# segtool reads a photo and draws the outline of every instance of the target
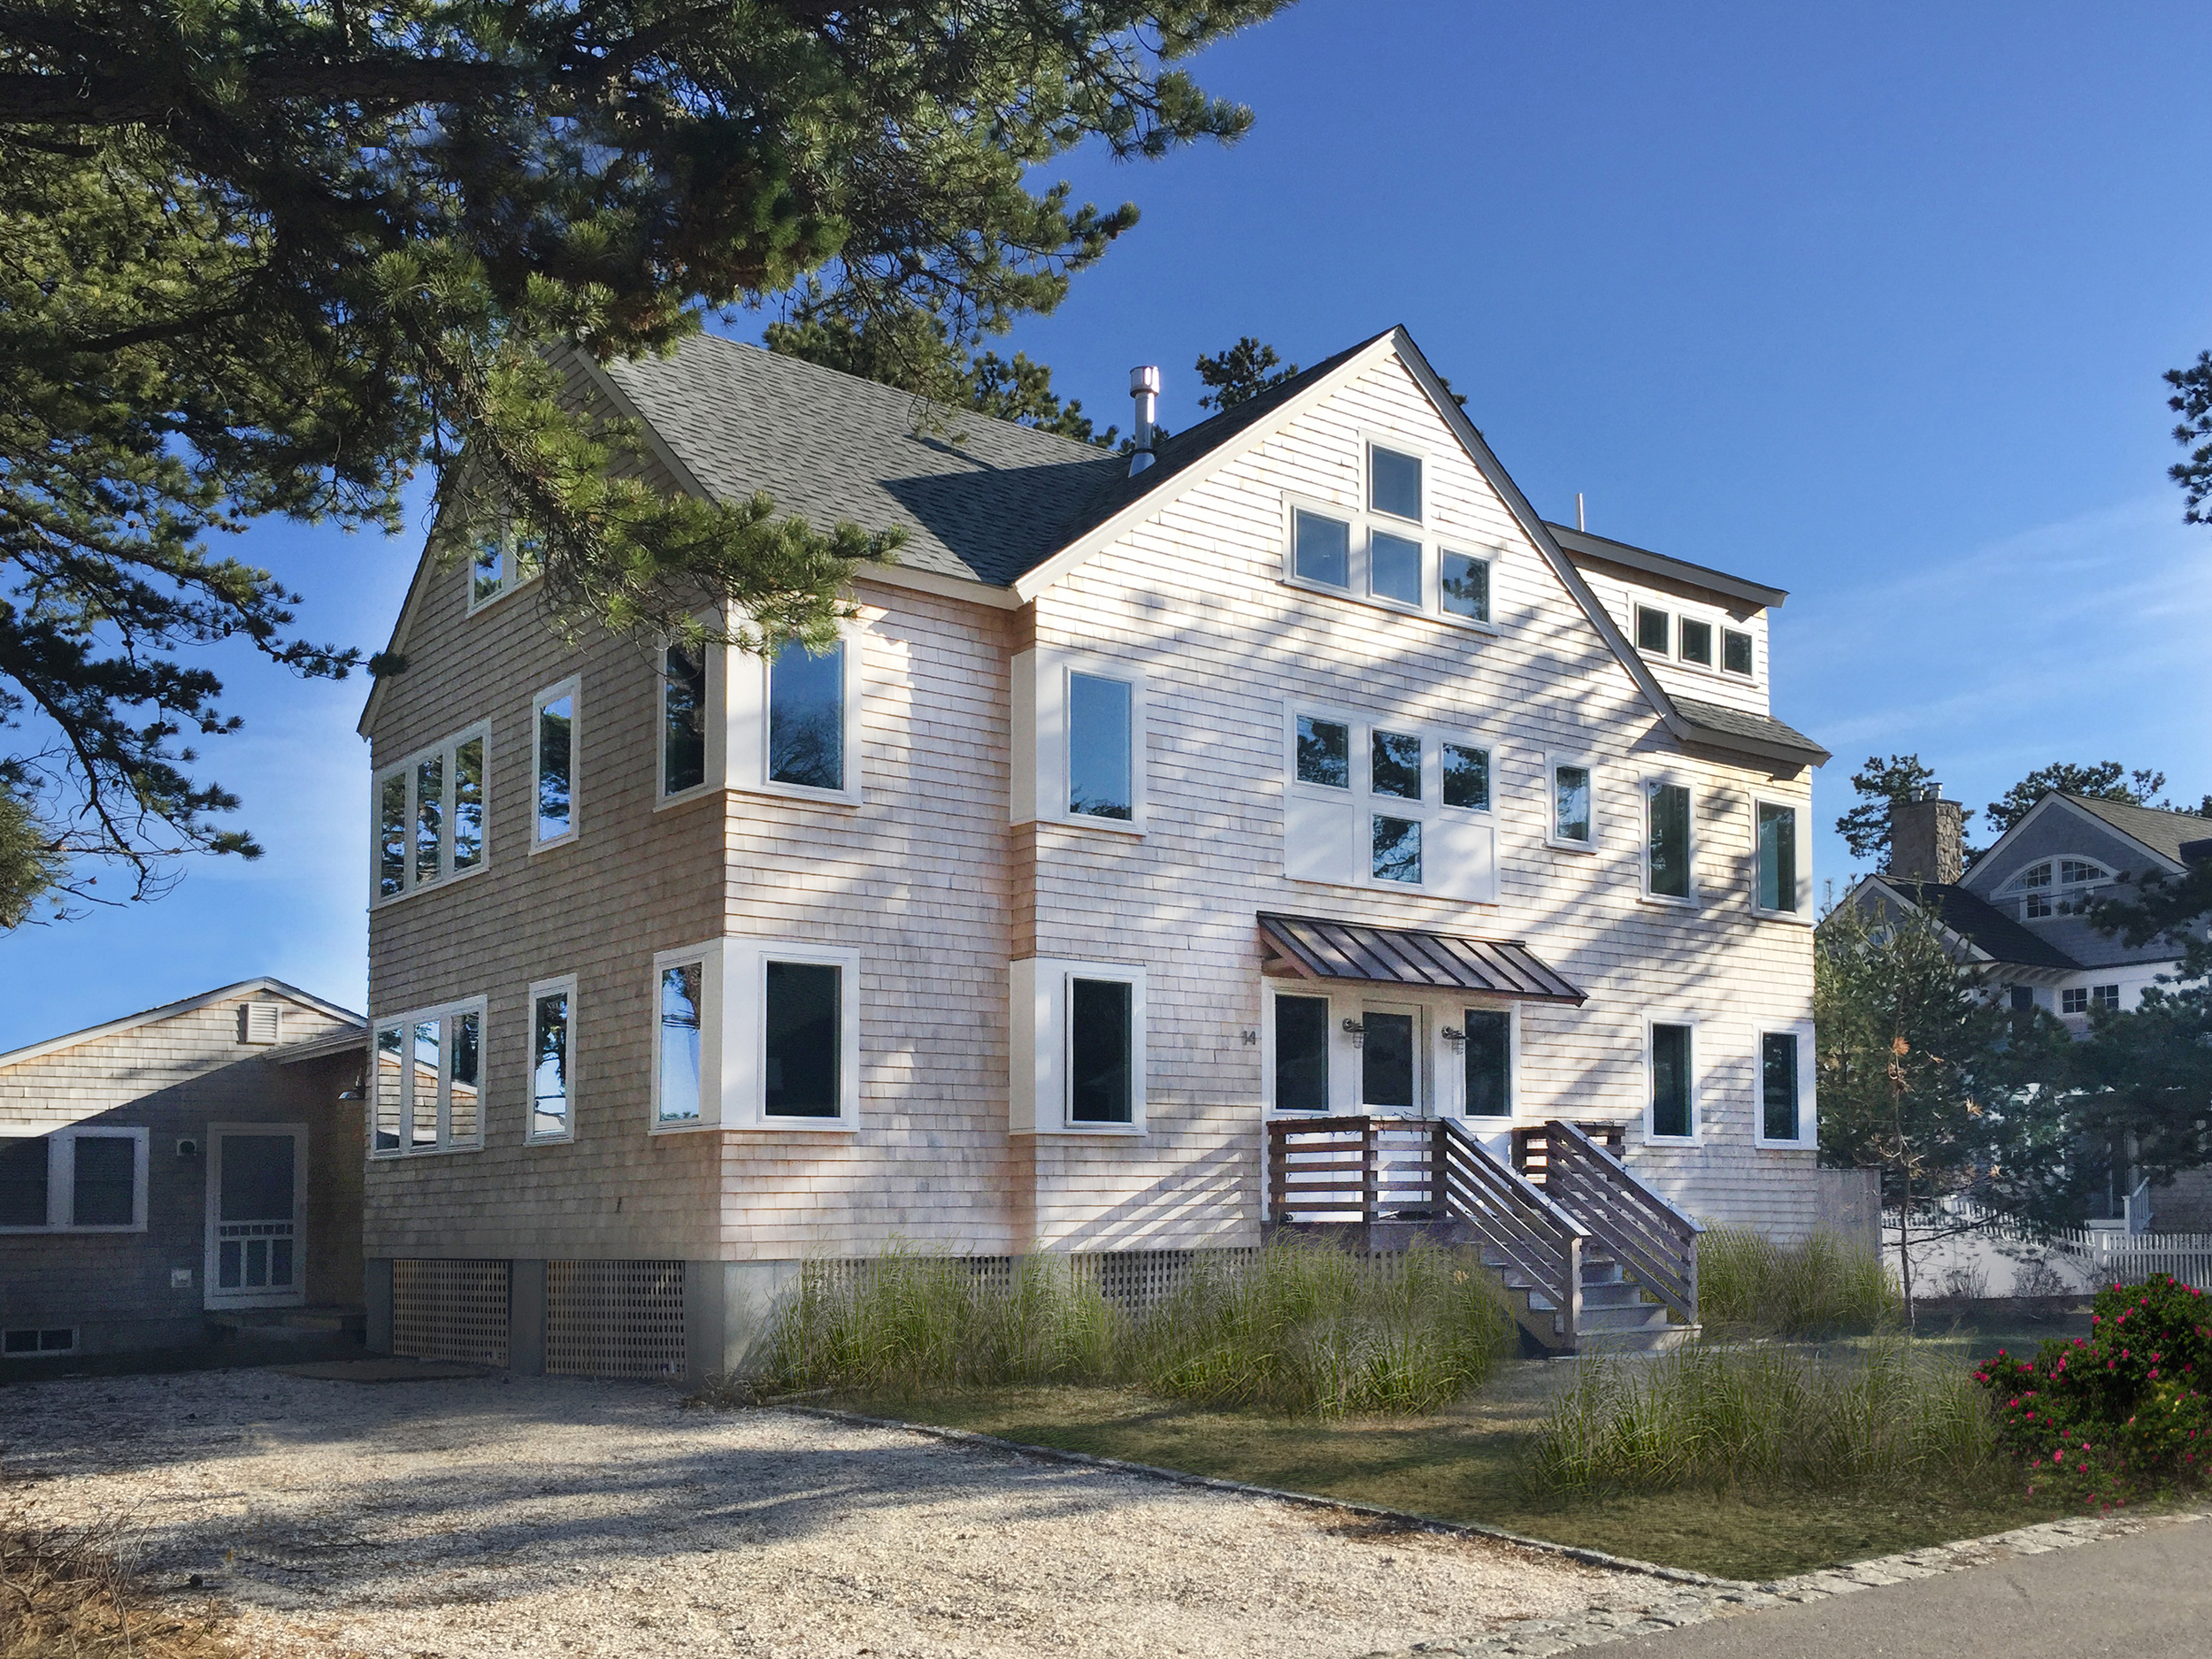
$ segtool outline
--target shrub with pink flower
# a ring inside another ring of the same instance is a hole
[[[2120,1502],[2147,1491],[2201,1483],[2212,1455],[2212,1404],[2203,1391],[2212,1374],[2212,1299],[2162,1273],[2135,1286],[2115,1285],[2095,1296],[2091,1337],[2052,1340],[2032,1363],[2003,1353],[1974,1374],[1993,1394],[2001,1443],[2023,1463],[2033,1493],[2101,1504]]]

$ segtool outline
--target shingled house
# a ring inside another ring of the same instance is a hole
[[[579,402],[641,424],[661,487],[909,533],[897,563],[855,572],[856,618],[825,656],[558,635],[511,548],[431,538],[362,723],[374,768],[370,991],[375,1058],[365,1200],[373,1339],[413,1351],[597,1371],[714,1369],[741,1355],[759,1311],[804,1258],[866,1256],[897,1240],[976,1257],[1071,1251],[1108,1274],[1151,1272],[1174,1252],[1257,1241],[1264,1225],[1427,1220],[1477,1228],[1553,1336],[1645,1320],[1633,1282],[1694,1317],[1694,1216],[1800,1234],[1816,1223],[1808,774],[1826,752],[1770,713],[1771,587],[1542,520],[1403,331],[1391,330],[1125,458],[1015,425],[921,410],[909,395],[722,339],[695,338],[668,359],[572,371]]]

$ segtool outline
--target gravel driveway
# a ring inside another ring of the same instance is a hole
[[[639,1385],[497,1378],[375,1386],[234,1371],[167,1377],[60,1381],[0,1389],[1,1469],[19,1482],[5,1492],[57,1520],[131,1514],[150,1568],[175,1584],[197,1572],[241,1610],[240,1637],[254,1653],[419,1655],[740,1655],[777,1659],[1187,1655],[1333,1659],[1507,1621],[1650,1599],[1653,1583],[1488,1542],[1379,1529],[1361,1518],[779,1412],[687,1413],[667,1392]]]

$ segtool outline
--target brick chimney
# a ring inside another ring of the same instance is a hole
[[[1941,798],[1941,785],[1932,782],[1916,787],[1910,799],[1893,800],[1890,810],[1890,849],[1886,873],[1901,880],[1956,884],[1962,874],[1962,810],[1959,803]]]

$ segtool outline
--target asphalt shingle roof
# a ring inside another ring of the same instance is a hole
[[[1998,963],[2076,972],[2083,965],[2010,916],[1960,886],[1929,882],[1910,882],[1891,879],[1887,885],[1934,913],[1946,928],[1965,938]]]
[[[1794,751],[1816,763],[1824,763],[1830,753],[1809,737],[1773,718],[1678,695],[1671,698],[1677,710],[1694,727],[1715,733],[1719,740],[1748,739]]]
[[[1102,487],[1125,474],[1127,462],[1092,445],[935,404],[902,391],[737,342],[702,334],[686,341],[672,357],[612,364],[608,375],[703,487],[718,499],[736,501],[764,489],[780,507],[824,526],[847,519],[872,533],[902,526],[909,533],[897,560],[910,567],[1004,586],[1064,545],[1066,526]]]
[[[2212,852],[2212,820],[2198,814],[2162,810],[2062,793],[2062,798],[2177,864],[2187,864]]]

